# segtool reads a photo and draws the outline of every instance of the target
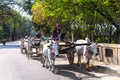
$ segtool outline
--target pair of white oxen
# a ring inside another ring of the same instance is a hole
[[[43,64],[43,67],[47,67],[48,68],[49,66],[50,70],[53,69],[54,69],[55,58],[58,54],[59,56],[58,50],[59,46],[58,45],[55,41],[51,40],[50,39],[48,44],[47,42],[41,40],[41,39],[38,38],[33,40],[29,38],[25,39],[21,39],[20,43],[19,43],[21,50],[25,49],[23,50],[25,50],[25,54],[28,56],[28,60],[32,52],[32,47],[33,49],[34,44],[39,44],[40,43],[39,49],[43,51],[40,51],[40,58],[42,59],[40,59]],[[23,51],[20,52],[24,53],[23,52]]]
[[[78,60],[77,63],[80,67],[81,69],[81,58],[82,54],[85,60],[86,65],[86,69],[89,68],[89,64],[91,59],[92,59],[92,55],[96,56],[97,55],[98,55],[97,43],[91,43],[89,46],[85,45],[75,46],[75,50],[78,56]],[[52,69],[54,72],[54,68],[55,60],[56,56],[59,55],[58,51],[59,47],[56,42],[52,41],[52,46],[51,43],[44,44],[43,49],[43,53],[46,57],[47,60],[49,64],[50,70]],[[80,44],[89,43],[85,40],[77,40],[77,41],[73,43],[75,44]],[[50,45],[51,45],[51,47],[47,47]],[[43,65],[44,67],[44,63],[45,63],[44,61]]]
[[[42,53],[43,55],[42,60],[43,66],[44,66],[48,68],[50,68],[48,69],[54,71],[55,59],[58,54],[59,56],[59,50],[58,52],[59,48],[58,44],[54,41],[50,40],[49,43],[41,42],[42,46]],[[85,45],[75,46],[75,50],[78,56],[78,59],[77,64],[80,65],[80,69],[81,67],[81,58],[82,54],[83,56],[86,61],[86,68],[90,67],[89,66],[90,61],[92,57],[92,55],[97,55],[98,53],[97,48],[97,44],[95,43],[91,43],[89,46]],[[85,40],[77,40],[77,41],[73,43],[78,44],[83,44],[88,42]],[[30,41],[29,43],[28,41],[29,45],[31,45],[32,46]]]

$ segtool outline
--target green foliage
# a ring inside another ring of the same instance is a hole
[[[22,5],[24,10],[29,14],[31,14],[31,9],[33,4],[31,0],[24,0],[23,5]],[[36,0],[36,1],[37,1],[38,0]]]
[[[77,26],[75,24],[75,27],[77,27],[75,30],[76,33],[80,35],[77,36],[80,36],[82,38],[86,36],[88,34],[92,37],[95,33],[95,29],[97,26],[97,24],[101,25],[105,23],[113,25],[118,29],[119,25],[117,24],[120,23],[120,2],[117,0],[35,0],[35,2],[33,6],[32,7],[32,12],[34,21],[37,25],[41,25],[54,26],[55,22],[60,22],[64,27],[61,28],[67,29],[67,33],[70,33],[71,31],[71,24],[75,21],[77,21]],[[110,39],[109,39],[105,37],[102,40],[98,38],[97,42],[98,41],[109,42]],[[109,36],[111,36],[110,34]]]
[[[4,37],[8,40],[14,40],[19,39],[19,38],[24,36],[28,33],[29,35],[31,27],[30,25],[32,24],[28,23],[31,21],[29,21],[23,17],[17,12],[7,6],[2,6],[4,7],[0,8],[0,28],[2,25],[3,31],[3,33],[1,29],[0,33],[1,39],[4,34]]]
[[[95,41],[95,42],[104,43],[114,43],[113,39],[111,42],[109,42],[110,40],[110,38],[108,37],[104,37],[104,36],[100,38],[97,38]]]

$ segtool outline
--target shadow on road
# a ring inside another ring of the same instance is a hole
[[[82,66],[82,69],[80,69],[80,67],[75,64],[71,65],[67,64],[64,64],[60,65],[62,64],[57,64],[56,66],[55,64],[55,68],[56,72],[55,75],[59,75],[62,76],[67,77],[71,80],[82,80],[86,78],[89,80],[89,78],[94,78],[99,79],[103,76],[98,76],[94,74],[96,73],[107,74],[111,76],[116,76],[120,77],[120,73],[116,72],[118,71],[113,70],[110,68],[106,66],[92,66],[88,69],[90,69],[90,71],[86,71],[85,68],[84,70],[85,64],[80,65]],[[38,62],[40,58],[38,57],[40,56],[32,56],[33,61],[34,60],[38,60]],[[66,61],[66,59],[61,60],[60,58],[61,61]]]
[[[118,71],[113,70],[108,67],[100,66],[94,66],[90,67],[90,68],[93,72],[98,73],[108,74],[112,76],[116,76],[120,77],[120,73],[116,72]]]
[[[89,78],[90,77],[99,78],[101,78],[94,75],[95,74],[90,73],[87,71],[79,69],[79,67],[78,66],[74,64],[75,65],[57,65],[55,66],[58,70],[56,74],[56,75],[60,75],[63,76],[68,77],[72,80],[83,80],[81,79],[86,77]],[[81,75],[82,75],[82,76],[81,77]],[[84,76],[83,77],[83,75],[84,75]]]
[[[94,75],[95,74],[90,73],[87,71],[84,70],[86,69],[81,69],[75,64],[71,65],[67,64],[61,64],[63,65],[58,64],[56,65],[55,66],[55,75],[59,75],[62,76],[67,77],[71,80],[82,80],[84,78],[90,78],[92,77],[97,78],[101,78]],[[38,60],[40,60],[39,56],[32,56],[31,59],[36,60],[40,61]],[[82,64],[82,68],[83,67],[86,65]],[[64,61],[64,59],[62,60],[60,61]],[[66,60],[67,59],[65,59],[65,60]],[[81,75],[82,75],[82,76],[81,77]],[[84,75],[84,76],[83,77],[83,75]]]
[[[120,77],[120,73],[116,72],[118,71],[113,70],[108,67],[100,66],[94,66],[90,67],[90,72],[83,69],[80,69],[78,66],[74,65],[56,65],[56,68],[58,68],[58,72],[55,74],[60,75],[67,77],[68,77],[73,80],[82,80],[84,78],[100,78],[103,76],[100,77],[99,75],[99,77],[94,74],[96,73],[107,74],[111,76],[116,76]],[[75,74],[76,72],[79,73],[77,76]]]

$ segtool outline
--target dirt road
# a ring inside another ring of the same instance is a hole
[[[26,56],[20,53],[20,50],[18,46],[18,42],[9,42],[11,43],[7,43],[4,47],[1,43],[0,46],[0,80],[59,80],[57,79],[62,80],[120,80],[120,66],[110,65],[106,65],[97,61],[93,61],[93,63],[91,64],[95,65],[90,67],[90,71],[87,71],[80,69],[79,68],[76,64],[72,65],[69,65],[67,58],[63,55],[61,55],[61,57],[57,59],[56,60],[56,64],[55,69],[56,67],[56,73],[53,73],[47,69],[42,67],[41,63],[40,62],[38,57],[36,56],[32,57],[29,61]],[[75,62],[73,63],[76,63],[76,59]]]

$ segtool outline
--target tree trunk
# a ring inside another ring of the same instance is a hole
[[[71,33],[72,41],[73,43],[74,41],[74,33]]]

